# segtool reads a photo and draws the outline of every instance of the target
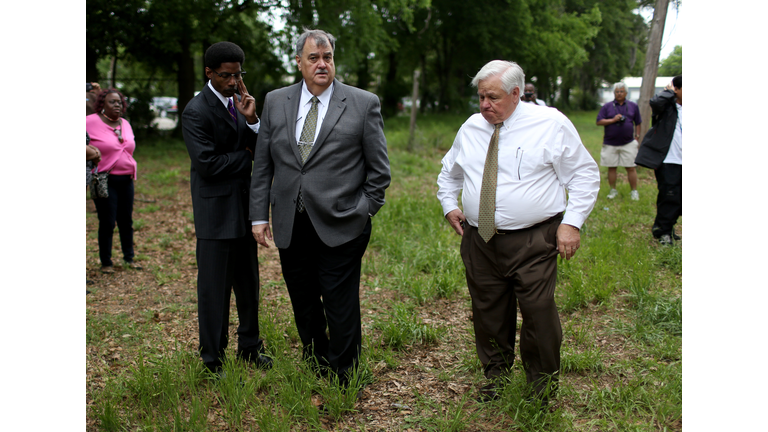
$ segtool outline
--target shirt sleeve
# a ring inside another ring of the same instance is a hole
[[[442,168],[437,180],[438,188],[437,197],[442,206],[444,215],[458,208],[458,195],[463,186],[464,174],[460,165],[455,164],[461,149],[461,138],[462,130],[460,129],[450,150],[442,160]]]
[[[598,113],[596,121],[599,121],[608,118],[608,104],[604,105],[603,105]]]
[[[634,111],[635,115],[634,116],[634,120],[633,120],[635,125],[639,125],[642,124],[642,120],[640,111],[639,106],[638,107],[635,103],[634,107]]]
[[[557,134],[555,141],[559,146],[553,166],[560,181],[566,188],[568,192],[568,201],[565,214],[562,223],[574,226],[580,229],[583,224],[593,209],[596,201],[600,183],[599,169],[595,161],[583,145],[575,128],[571,122],[566,119]]]

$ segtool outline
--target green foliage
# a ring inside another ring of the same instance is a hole
[[[668,57],[661,61],[658,71],[658,76],[673,76],[682,75],[682,45],[676,45],[672,53],[670,53]]]
[[[566,2],[568,10],[578,14],[594,10],[599,11],[600,20],[597,33],[585,47],[587,60],[572,68],[563,69],[563,82],[560,101],[556,105],[565,108],[593,110],[598,99],[597,91],[603,81],[613,83],[622,79],[635,69],[642,70],[649,29],[639,14],[635,13],[636,4],[634,0],[571,0]]]
[[[381,330],[382,334],[382,343],[395,349],[402,349],[407,346],[416,344],[427,345],[436,344],[444,330],[426,325],[422,321],[419,317],[414,314],[412,309],[404,304],[394,304],[390,314],[386,318],[377,320],[375,327]]]

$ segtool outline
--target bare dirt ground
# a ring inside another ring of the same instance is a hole
[[[144,270],[123,269],[118,235],[114,235],[113,258],[117,268],[114,274],[101,274],[96,236],[98,225],[93,201],[86,199],[87,224],[86,228],[87,278],[93,283],[86,288],[93,292],[86,296],[88,316],[126,314],[132,322],[162,324],[167,342],[191,353],[197,351],[198,339],[194,224],[189,216],[192,210],[188,181],[179,180],[177,193],[152,200],[137,193],[134,211],[134,223],[141,219],[140,227],[135,233],[137,260]],[[474,341],[470,338],[471,314],[468,294],[463,292],[450,300],[441,299],[418,310],[425,324],[435,323],[448,330],[437,346],[411,348],[399,357],[399,365],[392,369],[382,362],[371,366],[376,381],[364,388],[362,398],[356,405],[357,412],[347,415],[339,422],[321,419],[327,430],[364,430],[423,430],[409,421],[417,401],[416,393],[436,403],[433,415],[441,415],[451,403],[456,403],[469,392],[472,396],[465,409],[479,415],[468,430],[514,430],[512,418],[486,409],[474,401],[477,386],[470,371],[445,380],[445,373],[453,374],[466,359],[474,355]],[[103,388],[105,377],[135,364],[134,353],[122,349],[121,338],[142,335],[113,335],[97,344],[88,344],[86,354],[87,367],[86,386],[87,430],[98,430],[98,424],[93,415],[93,394]],[[285,319],[293,319],[288,295],[283,286],[277,249],[260,249],[260,269],[264,300],[262,307],[279,307]],[[400,294],[380,289],[364,278],[361,285],[361,292],[364,334],[368,333],[369,340],[378,341],[371,317],[378,313],[374,309],[387,308]],[[626,343],[620,336],[606,333],[599,336],[602,351],[611,359],[627,358],[636,354],[625,349]],[[574,387],[595,385],[595,377],[567,376]],[[212,430],[226,430],[226,422],[214,415],[208,417]],[[561,399],[555,403],[568,410],[568,406],[581,402]],[[597,377],[597,381],[615,385],[615,377]],[[594,313],[588,308],[577,311],[574,315]],[[233,299],[230,315],[237,317]],[[301,349],[296,342],[293,347],[297,352]],[[230,340],[235,340],[233,326]],[[569,316],[560,315],[564,323]]]

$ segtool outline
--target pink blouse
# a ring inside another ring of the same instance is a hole
[[[86,116],[86,130],[90,138],[90,144],[98,148],[101,153],[101,160],[98,165],[98,172],[110,171],[110,174],[119,175],[131,175],[132,179],[137,179],[137,164],[133,156],[135,148],[135,138],[131,127],[128,121],[123,118],[120,125],[117,129],[121,129],[123,140],[121,144],[115,130],[101,120],[98,113]]]

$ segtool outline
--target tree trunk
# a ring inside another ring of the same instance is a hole
[[[415,147],[415,133],[417,110],[417,105],[419,89],[419,81],[420,73],[419,69],[415,69],[413,76],[413,87],[411,100],[412,102],[410,120],[410,126],[408,146],[408,151],[413,151]]]
[[[660,51],[668,6],[670,0],[657,0],[655,6],[648,46],[643,74],[643,78],[638,103],[642,120],[644,125],[641,129],[639,140],[641,143],[646,132],[650,128],[651,112],[651,108],[649,102],[655,91],[655,85],[658,69]]]
[[[367,57],[364,57],[360,63],[357,69],[357,87],[364,90],[368,90],[369,83],[371,78],[369,68],[369,61]]]
[[[189,42],[184,41],[181,45],[182,51],[177,58],[178,103],[177,101],[178,115],[178,119],[177,126],[174,132],[174,136],[181,137],[181,115],[187,103],[191,100],[194,95],[195,87],[195,76],[194,61],[191,55]]]
[[[109,86],[113,88],[116,88],[116,77],[117,59],[117,55],[115,55],[111,58],[110,69],[110,75],[109,79],[111,82]]]
[[[398,58],[396,52],[390,52],[388,56],[388,67],[383,86],[382,96],[382,115],[386,118],[395,116],[398,112],[399,95],[397,89],[397,80]]]

